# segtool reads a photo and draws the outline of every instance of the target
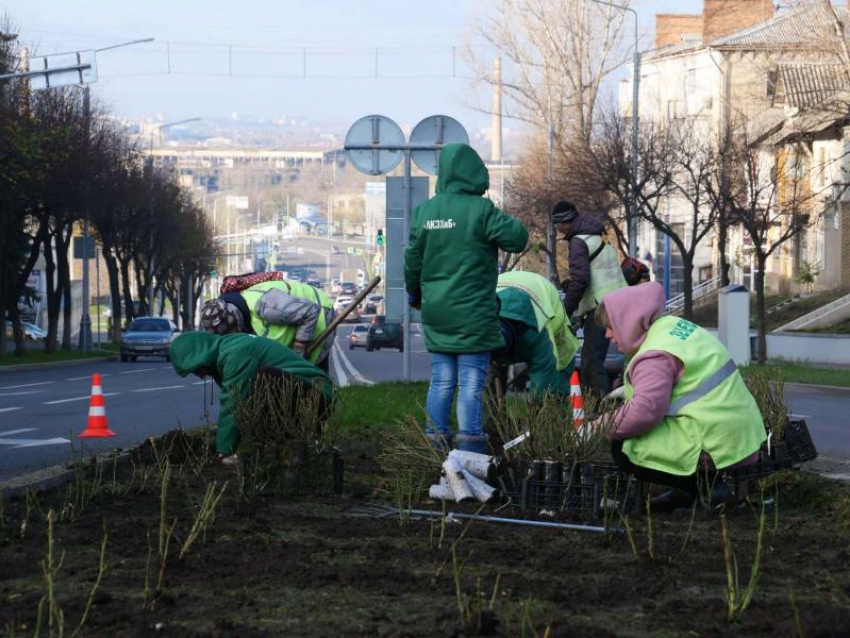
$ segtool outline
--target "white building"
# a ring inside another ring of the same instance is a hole
[[[639,105],[641,122],[663,122],[713,137],[726,130],[746,131],[749,140],[760,139],[765,157],[778,157],[790,140],[802,141],[811,167],[811,189],[823,198],[832,194],[831,181],[841,181],[840,158],[846,155],[842,115],[833,108],[824,113],[822,107],[847,87],[846,74],[838,66],[837,41],[831,34],[831,17],[813,4],[775,14],[772,0],[704,0],[702,15],[656,15],[656,48],[642,57]],[[850,248],[841,250],[850,222],[850,207],[845,204],[821,217],[811,230],[776,253],[767,263],[767,287],[788,290],[804,263],[818,271],[818,287],[850,286]],[[731,228],[729,255],[733,279],[752,286],[752,253],[740,228]],[[664,236],[643,222],[638,238],[642,257],[651,252],[658,276],[663,277]],[[694,282],[710,280],[717,274],[718,257],[711,232],[696,256]],[[689,203],[671,195],[662,207],[673,224],[691,224]],[[625,117],[631,116],[632,87],[631,75],[620,84],[619,109]],[[681,285],[681,259],[671,251],[673,292]],[[835,7],[841,20],[850,18],[848,7]]]

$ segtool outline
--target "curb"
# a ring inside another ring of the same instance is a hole
[[[25,495],[31,489],[36,493],[58,487],[74,479],[76,472],[66,464],[60,464],[11,478],[7,481],[0,482],[0,502]],[[109,463],[116,463],[122,465],[130,460],[130,452],[118,452],[114,451],[105,452],[95,457],[97,464],[103,466]]]
[[[23,370],[34,370],[69,367],[90,363],[97,363],[119,361],[119,355],[109,355],[111,356],[83,358],[60,361],[25,364],[20,364],[0,365],[0,374]]]
[[[844,391],[850,393],[850,387],[846,386],[823,385],[815,384],[810,384],[794,382],[785,382],[784,385],[787,386],[791,386],[797,388],[813,388],[820,389],[839,390]]]

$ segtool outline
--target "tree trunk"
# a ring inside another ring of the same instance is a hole
[[[113,254],[104,250],[103,254],[106,265],[108,275],[110,291],[111,317],[110,338],[113,343],[119,343],[121,336],[121,296],[119,278],[119,270],[117,260]]]
[[[63,309],[63,324],[62,349],[67,351],[71,349],[72,314],[73,306],[71,283],[69,253],[69,247],[73,228],[69,226],[67,230],[67,239],[63,232],[58,233],[56,245],[57,249],[57,269],[59,281],[62,291],[62,296],[64,300]]]
[[[756,257],[758,268],[755,279],[756,292],[757,304],[756,302],[757,318],[757,333],[758,355],[757,360],[758,364],[762,365],[766,363],[767,356],[766,339],[766,320],[765,297],[765,271],[766,257],[757,251]]]
[[[45,345],[44,351],[48,353],[55,352],[58,338],[58,325],[60,292],[55,285],[56,273],[56,266],[53,254],[52,243],[53,238],[50,236],[45,243],[45,248],[44,253],[46,265],[45,269],[46,283],[46,290],[48,310],[48,334]]]
[[[685,319],[693,321],[693,255],[685,251],[680,251],[683,262],[683,288],[684,302],[683,315]]]
[[[14,356],[19,357],[24,356],[26,350],[24,332],[21,325],[17,302],[15,299],[15,303],[12,303],[9,308],[9,317],[11,321],[13,330],[13,337],[15,344],[15,349]],[[3,331],[5,334],[5,326]]]
[[[135,317],[130,284],[129,265],[129,260],[120,260],[120,272],[123,290],[124,310],[121,327],[130,321]]]
[[[720,278],[720,286],[723,287],[727,286],[731,283],[729,274],[731,266],[729,262],[727,253],[728,243],[728,229],[726,221],[726,215],[721,208],[718,214],[718,251],[720,259],[720,270],[719,274]]]

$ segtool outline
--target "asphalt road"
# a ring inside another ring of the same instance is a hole
[[[77,451],[82,443],[85,454],[116,448],[130,448],[142,442],[149,436],[161,434],[178,427],[193,428],[207,423],[204,413],[204,382],[193,376],[181,379],[163,359],[143,358],[134,363],[100,362],[50,369],[12,371],[0,373],[0,480],[69,460],[72,440]],[[108,425],[118,436],[102,439],[79,439],[75,436],[84,431],[86,426],[93,373],[101,373]],[[216,419],[218,410],[217,404],[209,407],[211,421]]]
[[[218,410],[218,389],[214,391],[215,401],[210,405],[211,385],[206,387],[206,406],[204,383],[195,377],[180,378],[165,361],[150,358],[131,363],[88,363],[62,368],[0,372],[0,480],[68,460],[71,454],[70,440],[78,447],[81,441],[74,436],[85,429],[93,372],[101,373],[108,422],[116,437],[105,439],[87,439],[83,442],[85,453],[136,446],[150,436],[161,434],[178,427],[192,428],[216,421]],[[820,454],[835,459],[850,459],[850,390],[789,384],[786,388],[786,397],[793,414],[806,418]],[[338,331],[331,361],[332,376],[338,385],[377,383],[402,379],[402,353],[392,350],[367,352],[363,349],[348,350],[348,336],[355,324],[344,324]],[[419,327],[414,325],[411,334],[411,380],[429,380],[430,364]]]

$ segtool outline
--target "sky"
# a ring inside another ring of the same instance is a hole
[[[384,114],[400,123],[413,123],[436,113],[452,115],[472,131],[489,127],[490,118],[473,107],[488,94],[475,90],[461,52],[472,40],[475,25],[481,23],[481,15],[495,0],[244,0],[240,2],[215,0],[150,0],[134,3],[106,0],[6,0],[4,7],[20,35],[18,39],[32,49],[33,55],[100,48],[142,38],[154,37],[156,41],[98,53],[99,80],[92,90],[117,116],[174,119],[239,116],[274,119],[289,116],[311,116],[324,122],[345,123],[371,113]],[[650,48],[654,13],[700,13],[702,0],[633,0],[632,5],[640,15],[641,48]],[[630,43],[634,32],[630,21],[624,35]]]

